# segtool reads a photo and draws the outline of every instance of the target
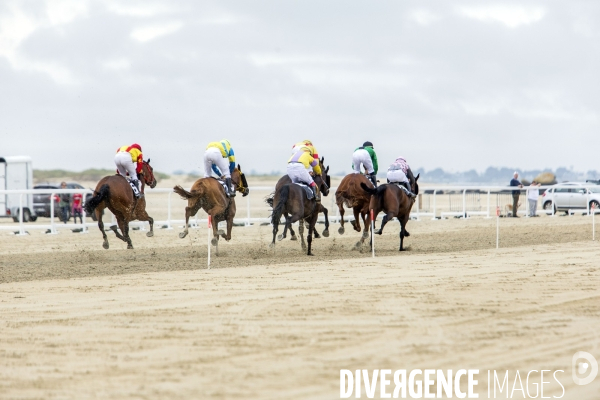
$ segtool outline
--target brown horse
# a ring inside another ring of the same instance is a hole
[[[94,192],[94,196],[85,204],[85,209],[87,213],[95,212],[99,228],[102,233],[104,241],[103,244],[104,249],[108,249],[109,245],[102,218],[104,209],[107,208],[115,215],[117,222],[122,234],[119,233],[115,225],[110,227],[118,238],[128,243],[127,249],[133,249],[132,243],[129,234],[129,222],[135,220],[148,221],[150,225],[150,230],[147,234],[148,238],[153,236],[153,220],[146,212],[146,202],[144,196],[138,199],[134,196],[132,188],[126,178],[118,174],[116,175],[106,176],[99,181]],[[142,170],[138,175],[138,179],[142,182],[141,194],[146,184],[153,189],[157,183],[150,165],[150,159],[143,161]]]
[[[360,187],[366,192],[372,195],[371,198],[369,208],[373,210],[375,220],[379,212],[385,212],[380,229],[373,233],[381,235],[384,227],[392,218],[397,217],[401,226],[400,235],[400,242],[399,251],[404,251],[403,244],[404,236],[411,236],[406,229],[406,225],[409,219],[411,208],[415,201],[415,198],[411,198],[404,189],[395,184],[384,184],[375,189],[367,187],[363,182]],[[418,195],[419,190],[418,185],[419,174],[411,185],[412,193]]]
[[[330,178],[328,174],[330,167],[324,168],[324,156],[319,161],[322,173],[322,178],[325,183],[325,187],[321,191],[322,196],[326,196],[329,194],[330,182]],[[273,201],[275,192],[285,185],[292,183],[288,175],[286,174],[279,179],[276,185],[275,191],[266,200],[268,205],[273,208]],[[318,204],[319,208],[318,211],[323,213],[325,218],[325,228],[322,233],[324,237],[329,237],[329,230],[328,209],[321,204]],[[291,224],[289,225],[286,223],[283,233],[277,237],[279,241],[283,240],[286,236],[288,228],[290,230],[291,240],[295,241],[298,240]],[[298,229],[301,237],[301,244],[303,249],[306,249],[306,245],[304,241],[304,220],[300,220]],[[317,240],[320,236],[315,228],[314,232],[314,236]],[[287,219],[288,214],[284,212],[284,217]]]
[[[365,192],[361,187],[361,183],[368,187],[369,189],[373,189],[373,185],[369,179],[363,174],[356,174],[352,173],[343,178],[335,193],[336,199],[336,203],[339,209],[341,226],[338,230],[339,234],[344,234],[345,230],[344,225],[344,205],[349,208],[353,208],[354,219],[351,223],[355,231],[361,232],[359,214],[363,222],[364,226],[364,230],[360,241],[356,243],[354,249],[360,249],[364,242],[368,238],[370,225],[370,219],[369,206],[371,195]]]
[[[185,226],[184,231],[179,234],[179,238],[185,238],[188,233],[188,226],[189,218],[195,215],[201,207],[207,214],[211,216],[212,222],[213,234],[212,245],[217,246],[217,253],[219,236],[223,237],[228,242],[231,238],[231,232],[233,224],[233,219],[236,213],[235,197],[228,197],[222,184],[215,178],[210,177],[198,179],[193,185],[189,192],[178,185],[174,187],[174,191],[181,196],[181,198],[188,201],[188,205],[185,209]],[[232,181],[238,191],[244,196],[249,194],[248,184],[239,164],[231,175]],[[222,221],[227,221],[227,233],[218,229],[218,223]]]
[[[284,234],[288,227],[291,229],[291,224],[297,221],[305,221],[308,225],[308,231],[307,242],[308,244],[307,255],[313,255],[311,251],[312,238],[319,212],[322,209],[315,199],[308,200],[304,188],[294,183],[290,183],[282,186],[275,193],[273,200],[273,214],[272,212],[273,238],[271,247],[275,246],[275,241],[281,216],[285,215],[285,223]],[[322,168],[322,174],[315,176],[314,180],[322,192],[328,190],[327,186],[322,176],[327,174]],[[300,225],[299,229],[301,236],[303,247],[305,250],[303,235],[303,225]]]

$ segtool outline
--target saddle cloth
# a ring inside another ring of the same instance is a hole
[[[297,182],[299,183],[294,183],[297,185],[303,188],[307,197],[308,200],[312,200],[314,197],[312,189],[307,185],[308,184]]]

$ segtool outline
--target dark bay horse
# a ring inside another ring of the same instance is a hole
[[[231,238],[231,232],[236,211],[235,197],[228,197],[222,184],[215,178],[210,177],[198,179],[193,185],[189,192],[178,185],[173,188],[175,192],[181,196],[181,198],[188,201],[188,205],[185,209],[185,226],[184,231],[179,234],[179,238],[185,238],[188,233],[188,226],[189,218],[195,215],[201,207],[207,214],[211,216],[213,233],[212,245],[217,246],[217,255],[218,253],[218,244],[219,236],[224,238],[228,242]],[[232,182],[238,191],[244,196],[249,194],[248,184],[239,164],[231,175]],[[222,221],[227,221],[227,233],[218,229],[218,223]]]
[[[272,212],[273,238],[271,247],[275,246],[275,241],[277,234],[281,216],[285,215],[285,224],[284,233],[295,221],[305,221],[308,225],[308,231],[307,242],[308,244],[307,255],[313,255],[311,251],[312,237],[320,209],[319,205],[314,198],[310,200],[307,199],[305,189],[293,183],[282,185],[275,193],[273,200],[273,214]],[[322,175],[315,176],[314,180],[322,192],[328,189],[323,176],[327,174],[322,168]],[[302,241],[303,242],[302,230],[300,230]]]
[[[104,241],[103,244],[104,249],[108,249],[109,245],[102,218],[104,209],[107,208],[116,216],[118,226],[122,234],[119,233],[115,225],[110,227],[118,238],[128,243],[127,249],[133,249],[132,243],[129,234],[129,222],[135,220],[148,221],[150,225],[150,231],[146,234],[149,238],[153,236],[153,219],[147,214],[145,197],[136,199],[129,183],[125,177],[118,175],[106,176],[99,181],[94,192],[94,196],[85,204],[85,209],[87,213],[95,212],[99,228],[102,233]],[[145,185],[154,188],[157,183],[150,165],[150,159],[143,161],[142,170],[138,175],[138,179],[142,182],[142,187],[141,191],[143,194]]]
[[[324,168],[324,156],[319,161],[322,173],[322,178],[325,183],[325,187],[323,190],[319,189],[323,197],[329,195],[330,182],[330,178],[328,174],[330,167]],[[276,185],[274,192],[265,200],[269,206],[273,208],[273,201],[275,192],[285,185],[292,183],[288,175],[286,174],[279,179]],[[319,204],[319,212],[323,212],[325,219],[325,228],[322,233],[324,237],[329,237],[329,230],[328,209],[321,204]],[[291,224],[288,227],[287,223],[282,234],[278,236],[278,240],[283,240],[286,236],[287,230],[290,229],[291,240],[298,240]],[[301,237],[301,244],[303,249],[306,249],[303,233],[304,231],[304,220],[300,220],[298,229]],[[321,238],[315,228],[314,233],[315,238]],[[287,218],[287,213],[284,213],[284,217]]]
[[[360,241],[356,243],[354,249],[360,249],[364,242],[368,238],[370,227],[370,219],[369,206],[371,195],[366,192],[360,187],[362,183],[370,189],[374,188],[370,180],[363,174],[356,174],[352,173],[343,178],[335,193],[336,201],[339,210],[341,227],[338,230],[339,234],[344,234],[345,230],[344,225],[344,206],[353,209],[354,219],[351,223],[355,231],[361,232],[359,215],[362,219],[364,228]]]
[[[400,242],[399,251],[404,251],[403,244],[404,236],[411,236],[406,229],[406,225],[409,218],[411,209],[415,201],[415,198],[411,198],[404,190],[395,184],[384,184],[375,189],[367,187],[363,182],[360,187],[366,192],[372,195],[370,201],[369,208],[373,210],[374,220],[381,211],[385,212],[380,229],[373,233],[381,235],[384,227],[392,218],[397,217],[401,225],[400,234]],[[419,190],[418,185],[419,174],[411,185],[411,190],[413,194],[418,195]]]

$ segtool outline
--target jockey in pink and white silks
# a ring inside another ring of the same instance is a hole
[[[287,173],[293,183],[304,183],[310,186],[317,202],[321,202],[320,194],[313,179],[309,173],[309,168],[314,168],[319,166],[318,159],[315,159],[310,147],[301,147],[298,151],[294,153],[290,159],[288,160]]]
[[[391,164],[387,171],[387,181],[392,184],[396,183],[401,185],[405,187],[412,198],[415,196],[411,191],[410,181],[408,177],[410,174],[412,177],[412,172],[410,172],[410,167],[406,161],[404,157],[400,156]]]

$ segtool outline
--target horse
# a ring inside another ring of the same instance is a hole
[[[335,193],[336,201],[339,210],[341,227],[338,229],[338,233],[342,235],[345,231],[344,224],[344,205],[349,208],[353,208],[354,221],[350,221],[355,231],[361,232],[359,213],[364,225],[364,230],[360,241],[356,243],[354,249],[360,249],[369,234],[370,220],[369,206],[371,195],[366,193],[361,187],[361,183],[368,187],[369,189],[373,189],[373,185],[369,179],[363,174],[358,174],[352,173],[343,178]]]
[[[104,209],[107,208],[116,216],[118,226],[123,234],[119,233],[115,224],[110,227],[118,238],[127,242],[127,249],[134,249],[129,234],[129,222],[135,220],[144,221],[148,221],[150,225],[150,230],[146,235],[151,238],[154,234],[153,229],[153,219],[146,212],[146,202],[144,197],[139,198],[135,198],[132,188],[126,178],[118,174],[102,178],[98,183],[94,192],[94,196],[90,200],[86,202],[85,207],[86,212],[90,214],[94,212],[98,222],[98,226],[103,236],[103,248],[108,250],[109,244],[102,219]],[[143,193],[145,185],[155,188],[157,182],[153,173],[153,169],[150,165],[150,158],[146,161],[143,161],[141,172],[138,173],[138,178],[142,183],[141,193]]]
[[[185,230],[178,235],[183,239],[188,235],[188,222],[190,217],[195,215],[201,207],[212,219],[213,237],[211,241],[212,245],[217,247],[217,255],[218,253],[218,241],[220,236],[228,242],[231,238],[231,232],[233,224],[233,219],[236,213],[235,197],[228,197],[222,184],[215,178],[210,177],[198,179],[192,186],[189,192],[178,185],[172,189],[184,199],[188,201],[188,205],[185,209]],[[243,197],[247,196],[249,192],[248,184],[239,164],[231,174],[232,181],[238,191],[242,193]],[[218,223],[222,221],[227,221],[227,233],[218,229]]]
[[[412,206],[415,202],[415,198],[408,195],[404,189],[395,184],[384,184],[375,189],[369,187],[363,183],[359,186],[366,192],[372,195],[370,201],[369,208],[373,210],[373,218],[376,219],[379,212],[383,211],[385,212],[380,229],[373,233],[381,235],[384,227],[392,218],[397,217],[401,226],[400,235],[400,244],[399,251],[404,251],[403,242],[404,237],[410,235],[406,228]],[[420,174],[418,174],[411,186],[411,190],[413,194],[418,195],[419,188],[418,181]]]
[[[311,248],[312,238],[319,212],[321,209],[315,199],[308,200],[304,188],[291,182],[280,187],[275,193],[273,197],[273,214],[272,212],[273,238],[270,247],[275,247],[275,239],[277,235],[280,218],[284,214],[286,220],[284,232],[296,221],[306,221],[308,224],[308,231],[307,242],[308,244],[307,255],[312,256]],[[315,176],[315,182],[322,192],[328,190],[325,180],[322,176],[326,176],[326,171],[322,169],[322,174]],[[303,225],[300,225],[299,229],[304,250]]]
[[[329,170],[329,165],[326,169],[324,166],[324,156],[319,161],[323,177],[323,181],[325,182],[325,186],[321,193],[324,197],[329,194],[330,182],[330,178],[328,174]],[[276,185],[275,190],[265,201],[273,209],[273,201],[275,192],[285,185],[292,183],[288,175],[286,174],[279,179]],[[329,230],[328,209],[321,204],[320,203],[318,212],[323,212],[325,219],[325,228],[322,233],[324,237],[329,237]],[[286,236],[288,228],[290,230],[291,240],[298,240],[292,226],[286,223],[283,233],[277,237],[279,241],[283,240]],[[301,244],[303,249],[306,249],[303,233],[304,231],[304,220],[299,220],[299,231],[301,238]],[[316,239],[321,238],[315,228],[314,235]],[[284,217],[287,219],[287,213],[284,213]]]

